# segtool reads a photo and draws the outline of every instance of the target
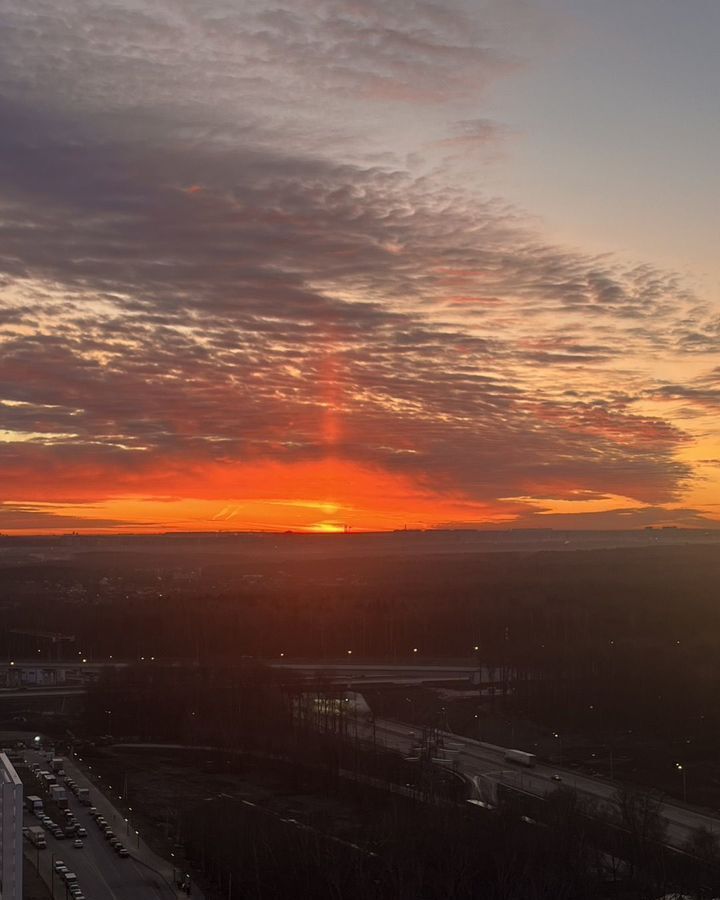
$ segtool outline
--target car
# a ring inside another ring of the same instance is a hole
[[[121,846],[115,847],[116,851],[121,858],[125,858],[129,857],[129,852],[123,845],[119,845]]]
[[[54,863],[54,869],[57,871],[63,870],[67,870],[63,860],[61,859],[57,859]]]
[[[70,886],[77,883],[78,879],[77,875],[71,871],[66,871],[62,876],[68,886]]]
[[[28,827],[24,827],[23,826],[22,831],[24,837],[28,838],[30,834],[29,828]]]
[[[89,815],[94,818],[98,816],[98,811],[96,807],[95,806],[91,806],[88,810]]]
[[[64,811],[64,815],[67,819],[75,817],[71,809],[65,809]]]
[[[561,776],[557,775],[558,774],[553,774],[550,779],[556,782],[561,782],[562,780]]]
[[[82,839],[78,838],[74,838],[72,846],[77,849],[82,849],[84,846]]]
[[[77,836],[80,837],[86,837],[87,835],[87,831],[84,827],[80,826],[78,826],[76,832]]]
[[[57,840],[64,840],[66,836],[62,829],[58,828],[56,828],[56,829],[52,831],[53,835],[56,839]]]
[[[121,841],[117,838],[115,837],[111,839],[110,838],[109,843],[112,848],[117,850],[118,846],[122,846]]]
[[[112,830],[108,828],[104,834],[105,838],[109,843],[114,837],[115,839],[115,835]]]

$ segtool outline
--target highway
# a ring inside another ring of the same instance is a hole
[[[53,870],[54,861],[61,858],[69,869],[77,874],[80,887],[88,900],[174,900],[188,895],[176,891],[172,883],[173,868],[152,853],[144,843],[139,842],[129,824],[105,796],[90,783],[78,767],[65,759],[65,770],[81,787],[89,787],[93,803],[102,814],[132,855],[124,860],[110,847],[86,808],[68,790],[69,804],[79,824],[87,830],[83,849],[74,849],[70,839],[57,840],[46,831],[47,850],[31,851],[32,858],[40,860],[40,872],[46,883],[54,888],[53,896],[59,900],[65,900],[65,885]],[[25,754],[29,762],[37,762],[47,765],[43,753],[28,750]],[[38,818],[26,812],[24,825],[40,825]],[[201,900],[202,894],[194,888],[191,897]],[[26,794],[31,793],[30,784],[26,789]]]
[[[495,673],[471,661],[445,661],[423,664],[409,660],[392,663],[355,662],[348,657],[343,660],[256,659],[249,662],[311,678],[321,676],[328,681],[345,683],[364,682],[420,683],[438,681],[466,681],[475,684],[496,682]],[[19,659],[0,665],[0,683],[8,686],[0,689],[0,696],[45,696],[44,691],[55,693],[72,688],[82,694],[88,681],[106,669],[122,669],[136,665],[182,668],[193,668],[198,664],[193,660],[142,659],[133,661],[123,660],[84,660],[80,662],[43,662]]]
[[[32,688],[10,689],[0,689],[0,700],[7,699],[21,699],[29,702],[34,701],[40,698],[46,699],[51,697],[54,698],[70,696],[81,696],[87,693],[87,688],[80,686],[60,686],[56,688]]]
[[[505,749],[446,732],[441,732],[446,758],[456,763],[457,770],[476,786],[476,798],[495,805],[497,798],[497,785],[504,785],[540,798],[563,786],[570,787],[586,797],[606,806],[614,806],[614,799],[620,784],[588,777],[575,771],[540,763],[528,768],[505,760]],[[720,836],[720,819],[699,811],[667,801],[659,810],[667,824],[666,842],[669,846],[680,847],[687,841],[693,829],[703,827]],[[376,737],[389,747],[407,754],[419,743],[417,737],[422,731],[415,726],[386,720],[377,720],[375,724]]]
[[[487,667],[465,663],[436,664],[400,663],[388,664],[323,661],[280,661],[274,660],[266,663],[269,667],[311,677],[321,676],[328,681],[350,684],[377,682],[410,683],[462,681],[472,683],[494,683]]]

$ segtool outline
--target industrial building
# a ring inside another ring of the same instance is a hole
[[[23,892],[23,785],[7,755],[0,751],[0,900],[22,900]]]

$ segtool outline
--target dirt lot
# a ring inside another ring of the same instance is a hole
[[[289,765],[274,760],[189,750],[136,749],[113,747],[99,753],[92,761],[93,772],[101,777],[98,784],[112,784],[115,789],[122,785],[125,801],[117,804],[122,808],[131,809],[133,820],[148,842],[162,855],[166,856],[182,838],[179,828],[182,813],[223,795],[249,801],[269,814],[285,819],[296,820],[333,836],[352,841],[361,839],[364,819],[362,802],[358,803],[355,791],[346,792],[340,785],[334,790],[321,789],[317,780],[307,781]],[[378,798],[373,798],[373,810],[377,814]]]

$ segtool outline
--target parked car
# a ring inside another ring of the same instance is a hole
[[[73,841],[73,847],[78,849],[82,849],[84,846],[82,839],[76,837]]]

